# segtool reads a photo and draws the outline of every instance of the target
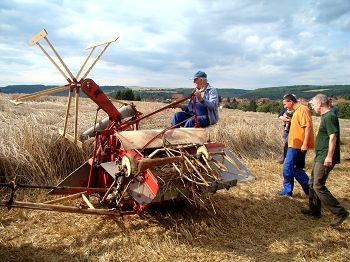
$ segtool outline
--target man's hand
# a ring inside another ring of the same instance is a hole
[[[291,117],[289,117],[285,112],[283,115],[283,121],[287,122],[291,122]]]
[[[301,151],[304,152],[306,152],[308,150],[308,146],[303,144],[301,147]]]
[[[203,97],[201,92],[202,91],[197,89],[194,93],[194,95],[196,95],[199,101],[203,101]]]
[[[330,157],[326,157],[324,162],[324,166],[328,166],[326,167],[331,166],[332,166],[332,158]]]

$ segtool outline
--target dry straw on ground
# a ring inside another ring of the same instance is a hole
[[[333,215],[324,209],[322,219],[316,220],[302,216],[298,210],[308,203],[299,185],[296,185],[294,198],[277,197],[274,192],[281,187],[281,165],[276,163],[281,150],[281,137],[282,127],[275,114],[251,113],[224,109],[220,112],[221,121],[210,129],[210,138],[214,141],[222,142],[238,156],[253,174],[257,177],[256,181],[242,184],[227,191],[220,191],[211,197],[216,213],[211,208],[207,210],[196,208],[185,202],[164,206],[155,206],[140,216],[130,216],[125,219],[35,211],[0,208],[0,261],[184,261],[350,261],[350,224],[347,220],[338,230],[328,227]],[[21,181],[39,184],[54,184],[70,172],[89,156],[88,150],[80,150],[60,138],[57,133],[58,128],[62,128],[66,102],[64,98],[48,97],[16,106],[9,103],[9,95],[0,94],[0,179],[11,179],[15,177]],[[328,184],[330,189],[346,208],[350,210],[349,175],[349,162],[343,161],[331,174]],[[80,130],[84,130],[93,124],[96,106],[87,99],[82,99],[80,110]],[[170,110],[141,124],[142,129],[165,127],[174,111]],[[342,144],[342,158],[350,147],[350,121],[341,120]],[[162,106],[161,104],[138,102],[137,106],[140,111],[147,113]],[[26,199],[30,196],[40,200],[45,196],[31,191],[30,194],[20,194],[20,199]],[[309,151],[307,159],[307,173],[311,170],[313,152]],[[320,118],[314,118],[316,126]]]

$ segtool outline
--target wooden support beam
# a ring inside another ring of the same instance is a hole
[[[72,200],[76,199],[80,197],[85,193],[87,192],[85,190],[84,192],[80,192],[75,194],[70,195],[55,199],[44,202],[44,204],[51,204],[58,203],[68,200]]]
[[[112,209],[83,209],[76,207],[70,206],[54,205],[41,203],[25,202],[19,201],[15,201],[10,204],[6,201],[0,200],[0,206],[5,206],[9,208],[18,208],[33,209],[47,211],[53,211],[71,213],[85,214],[96,215],[121,215],[120,211]],[[131,211],[130,214],[132,214]]]
[[[65,121],[62,135],[61,133],[59,133],[63,136],[65,136],[67,128],[69,115],[70,108],[71,104],[72,96],[72,89],[70,89],[69,92],[67,104],[65,117]]]
[[[33,45],[35,44],[41,39],[45,37],[46,37],[47,33],[48,32],[44,29],[41,31],[36,35],[29,40],[28,39],[28,43],[29,45]]]
[[[16,96],[11,100],[10,101],[15,104],[17,105],[22,103],[22,101],[23,101],[46,95],[47,95],[60,92],[69,89],[69,85],[64,85],[66,86],[61,86],[43,90],[41,91],[30,94],[20,95]]]
[[[74,139],[74,137],[67,133],[65,133],[64,137],[70,141],[74,143],[79,147],[81,148],[83,147],[83,143],[80,141],[76,139]],[[64,130],[60,129],[59,130],[59,134],[63,136],[64,132]]]
[[[86,196],[85,194],[82,194],[82,197],[85,202],[89,207],[91,209],[95,209],[95,208]]]
[[[86,49],[90,49],[101,45],[107,44],[113,42],[114,42],[120,37],[114,37],[116,38],[109,39],[99,42],[97,42],[86,47]]]

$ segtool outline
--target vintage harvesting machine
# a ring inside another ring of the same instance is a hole
[[[115,38],[89,46],[90,52],[77,74],[73,75],[48,39],[46,30],[42,31],[29,40],[29,44],[38,46],[55,66],[67,81],[67,85],[46,90],[32,94],[16,96],[11,102],[18,103],[43,95],[47,95],[64,90],[69,91],[64,127],[60,132],[62,136],[82,147],[81,137],[94,137],[93,149],[91,158],[83,164],[56,186],[18,184],[14,181],[0,185],[9,188],[11,193],[8,200],[1,200],[0,205],[10,208],[23,208],[78,213],[108,215],[121,215],[134,214],[144,211],[150,204],[174,200],[181,198],[192,200],[204,194],[213,193],[221,189],[228,189],[240,182],[255,178],[234,155],[222,144],[209,141],[208,130],[204,128],[177,128],[177,126],[170,126],[164,129],[139,130],[140,121],[147,121],[150,117],[164,110],[176,107],[189,99],[194,99],[194,94],[175,102],[169,104],[149,114],[144,115],[136,109],[135,105],[125,103],[118,109],[95,82],[87,77],[92,68],[110,44],[119,38]],[[78,137],[78,104],[80,89],[98,105],[97,113],[101,109],[109,116],[98,122],[96,113],[95,124]],[[20,188],[33,188],[50,189],[49,195],[61,195],[43,203],[16,201],[15,192]],[[73,93],[75,97],[75,111],[74,134],[70,135],[67,131],[68,119]],[[103,48],[81,78],[77,80],[94,50],[99,47]],[[66,71],[66,74],[39,42],[44,39]],[[84,205],[77,206],[69,203],[79,198]],[[97,196],[98,201],[92,202],[92,196]],[[197,120],[195,111],[192,117]]]

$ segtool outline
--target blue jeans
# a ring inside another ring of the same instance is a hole
[[[303,152],[299,149],[288,147],[286,156],[283,167],[283,177],[284,177],[282,194],[288,195],[292,195],[293,190],[294,186],[294,177],[298,181],[306,195],[310,194],[309,193],[309,189],[308,185],[309,181],[309,178],[303,169],[305,165],[305,160],[306,152]]]
[[[195,123],[195,119],[194,118],[184,121],[187,119],[193,117],[193,114],[188,113],[184,111],[182,111],[174,114],[171,121],[172,125],[175,125],[181,122],[185,121],[185,122],[178,126],[179,127],[181,126],[186,128],[193,127],[194,127]],[[209,120],[207,115],[203,115],[201,116],[197,116],[198,118],[198,122],[200,127],[205,127],[209,126]]]

